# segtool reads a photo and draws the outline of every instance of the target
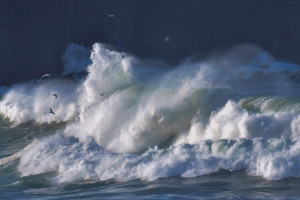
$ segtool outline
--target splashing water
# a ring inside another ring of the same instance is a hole
[[[244,170],[250,175],[261,176],[267,179],[279,179],[299,176],[299,145],[298,138],[300,134],[299,91],[297,75],[299,67],[292,64],[277,62],[267,53],[257,47],[248,45],[236,47],[230,51],[212,56],[204,61],[192,61],[188,59],[176,68],[162,68],[156,61],[151,68],[149,62],[139,60],[126,54],[106,49],[104,45],[95,43],[90,58],[91,64],[87,66],[87,76],[77,80],[56,77],[36,83],[27,83],[15,85],[4,92],[0,104],[0,112],[3,117],[9,119],[14,126],[25,123],[44,124],[58,124],[62,122],[66,125],[57,129],[55,134],[36,139],[30,148],[19,152],[20,162],[18,169],[22,176],[26,176],[49,172],[58,172],[51,180],[56,183],[66,183],[90,179],[127,181],[136,179],[153,180],[158,178],[175,176],[192,177],[213,173],[221,169],[233,171]],[[82,65],[86,64],[86,49],[73,45],[77,53],[81,52],[83,56],[77,55],[75,59],[71,50],[65,54],[66,67],[65,72],[78,72],[85,70]],[[55,115],[49,114],[49,108],[53,109]],[[53,93],[58,94],[58,98],[51,97]]]

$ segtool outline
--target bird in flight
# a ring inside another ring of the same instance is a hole
[[[108,17],[113,18],[116,16],[112,14],[107,14]]]
[[[41,79],[52,76],[49,74],[45,74],[41,77]]]
[[[55,97],[56,100],[58,96],[58,95],[54,93],[54,94],[51,95]]]
[[[102,96],[104,96],[105,92],[103,92],[99,94]]]
[[[48,74],[44,74],[40,79],[41,80],[45,80],[50,78],[54,78],[57,76],[54,74],[46,73]]]
[[[168,35],[164,40],[164,41],[169,42],[170,41],[170,37]]]
[[[55,114],[51,108],[50,109],[49,113],[53,114],[54,116]]]

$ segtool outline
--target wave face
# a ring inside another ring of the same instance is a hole
[[[37,124],[58,124],[62,122],[66,124],[63,128],[57,129],[55,134],[37,139],[30,148],[20,152],[20,164],[18,169],[22,176],[56,171],[57,175],[51,180],[57,183],[62,183],[94,179],[106,180],[111,179],[122,181],[137,179],[153,180],[162,177],[180,176],[193,177],[211,173],[223,169],[234,171],[245,170],[251,175],[261,176],[267,179],[278,179],[300,175],[296,169],[300,168],[299,155],[300,117],[299,80],[298,76],[299,66],[275,61],[272,56],[257,47],[249,45],[238,46],[229,51],[214,54],[202,62],[189,59],[173,69],[163,68],[161,62],[139,60],[132,56],[107,49],[103,44],[95,43],[90,58],[91,64],[87,66],[87,76],[74,80],[59,77],[40,81],[15,85],[4,92],[0,104],[0,112],[3,117],[8,119],[15,125],[29,122]],[[84,63],[89,63],[85,58],[87,50],[73,44],[64,58],[67,63],[65,73],[82,71]],[[55,115],[48,112],[51,107]],[[57,99],[51,94],[58,94]]]

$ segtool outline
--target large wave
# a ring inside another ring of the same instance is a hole
[[[269,179],[275,179],[298,175],[298,139],[300,132],[298,73],[299,67],[295,65],[276,61],[271,55],[259,48],[251,45],[238,46],[224,52],[218,52],[204,60],[200,61],[190,58],[174,68],[163,68],[163,62],[143,61],[126,54],[110,50],[104,45],[95,43],[90,58],[91,64],[86,60],[87,49],[72,45],[65,55],[66,67],[64,73],[78,73],[84,69],[88,72],[86,76],[79,79],[54,78],[35,82],[15,85],[5,92],[0,104],[0,113],[16,125],[24,122],[43,123],[53,123],[66,122],[66,128],[58,130],[56,135],[41,139],[21,154],[20,172],[23,176],[52,171],[59,171],[55,181],[66,182],[90,179],[105,179],[129,180],[139,178],[152,180],[161,177],[168,177],[178,175],[190,177],[211,173],[220,169],[235,170],[247,170],[250,174],[259,175]],[[51,107],[55,115],[48,112]],[[58,94],[57,98],[51,94]]]

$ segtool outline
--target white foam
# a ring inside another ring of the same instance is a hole
[[[297,87],[288,87],[293,84],[282,70],[283,63],[277,63],[267,54],[252,49],[251,59],[247,60],[245,54],[237,63],[233,60],[239,53],[232,52],[220,58],[209,59],[204,62],[185,62],[180,67],[184,70],[159,70],[136,66],[136,59],[126,54],[106,49],[102,44],[94,44],[90,59],[92,64],[87,67],[88,75],[84,79],[77,81],[54,79],[47,80],[38,84],[29,83],[16,85],[6,93],[0,103],[0,113],[16,123],[32,121],[39,123],[67,122],[66,128],[61,134],[40,140],[34,147],[23,152],[19,169],[23,176],[52,171],[59,172],[55,180],[60,183],[97,178],[104,180],[112,178],[119,180],[130,180],[138,178],[150,180],[178,175],[192,177],[215,172],[222,168],[230,170],[246,169],[250,174],[259,175],[269,179],[275,179],[293,175],[298,176],[298,172],[286,172],[293,167],[299,167],[296,159],[299,134],[299,112],[292,108],[294,103],[288,104],[289,108],[276,110],[270,104],[274,101],[255,102],[248,107],[242,105],[240,100],[248,96],[266,96],[272,99],[274,95],[286,97],[299,92]],[[277,143],[286,144],[288,149],[278,147]],[[285,70],[295,71],[295,67],[289,65]],[[51,106],[56,115],[48,113]],[[128,153],[143,152],[142,156]],[[59,94],[57,99],[50,95],[54,93]],[[289,161],[293,164],[285,166]],[[72,72],[71,66],[67,71]],[[273,151],[274,146],[279,149]],[[268,152],[262,155],[261,151]]]
[[[78,105],[76,105],[76,100],[77,96],[76,92],[76,84],[67,80],[50,80],[37,85],[32,83],[17,85],[7,92],[3,98],[0,103],[0,112],[6,117],[17,124],[22,122],[35,121],[39,123],[49,123],[54,122],[67,121],[73,119],[78,112]],[[55,113],[55,116],[49,114],[50,106]],[[51,95],[55,93],[60,96],[56,99]]]
[[[137,179],[152,180],[159,178],[176,176],[189,177],[194,177],[209,174],[224,169],[231,171],[244,170],[252,175],[258,175],[268,179],[279,179],[287,177],[300,175],[299,169],[299,143],[294,143],[289,140],[281,139],[265,139],[259,138],[251,140],[228,140],[204,141],[196,145],[181,145],[171,146],[165,149],[152,148],[140,155],[130,154],[117,154],[104,150],[91,140],[83,144],[72,138],[57,135],[40,140],[31,148],[23,152],[21,158],[20,165],[18,169],[23,176],[31,175],[48,172],[58,172],[52,180],[55,183],[66,183],[93,179],[100,180],[105,180],[114,179],[118,181],[125,181]]]
[[[200,121],[194,120],[187,135],[182,136],[176,143],[184,143],[186,142],[194,144],[202,140],[210,140],[229,139],[246,138],[250,139],[260,137],[267,138],[288,138],[292,140],[298,139],[300,134],[298,125],[299,119],[299,114],[292,112],[276,112],[254,113],[249,112],[245,109],[240,108],[237,103],[229,100],[221,110],[213,113],[210,117],[208,124],[204,124]]]

